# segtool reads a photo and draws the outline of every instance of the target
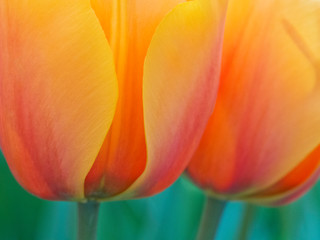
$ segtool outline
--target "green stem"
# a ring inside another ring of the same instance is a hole
[[[249,232],[250,228],[254,215],[254,206],[250,204],[247,204],[245,209],[245,213],[243,219],[242,224],[240,229],[239,240],[245,240],[249,238]]]
[[[90,201],[86,203],[78,203],[78,240],[96,240],[97,230],[98,217],[99,209],[99,203],[94,201]]]
[[[216,234],[217,229],[219,224],[220,218],[222,215],[226,202],[215,199],[211,197],[207,196],[206,202],[202,213],[202,216],[199,229],[198,231],[197,240],[213,240]]]

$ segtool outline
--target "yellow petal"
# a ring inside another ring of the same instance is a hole
[[[191,1],[177,6],[159,25],[151,42],[146,58],[144,68],[143,97],[144,114],[147,149],[147,164],[144,172],[125,194],[129,195],[145,196],[157,193],[172,184],[182,172],[186,166],[199,141],[214,105],[218,83],[220,67],[221,46],[224,21],[225,4],[221,4],[216,1]]]
[[[53,1],[43,0],[3,0],[0,4],[0,140],[2,149],[11,170],[21,185],[34,194],[44,198],[53,199],[83,198],[84,194],[84,181],[99,151],[110,125],[114,115],[117,96],[117,86],[114,65],[111,51],[102,29],[88,1],[82,0],[73,1],[57,0]]]

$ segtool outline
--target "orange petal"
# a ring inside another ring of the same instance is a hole
[[[266,188],[277,182],[285,176],[304,160],[306,155],[314,150],[320,142],[320,97],[319,90],[320,67],[319,63],[320,55],[320,3],[315,1],[289,0],[276,1],[250,0],[241,1],[232,0],[227,15],[226,31],[224,41],[221,81],[216,107],[208,125],[199,147],[188,169],[190,176],[202,187],[222,196],[234,196],[251,194]]]
[[[262,203],[265,205],[280,205],[285,204],[291,202],[300,196],[310,188],[311,188],[318,178],[320,173],[320,144],[297,166],[289,173],[282,179],[275,183],[271,186],[263,190],[247,196],[243,196],[242,199],[247,199],[252,202]]]
[[[127,189],[141,174],[144,170],[146,162],[146,150],[142,100],[142,90],[143,66],[146,54],[148,48],[152,37],[156,28],[165,15],[179,3],[186,1],[184,0],[166,0],[156,1],[134,0],[91,0],[92,6],[98,17],[112,48],[115,61],[117,74],[119,83],[119,99],[115,116],[109,133],[104,142],[103,148],[98,157],[86,180],[86,192],[87,196],[96,197],[115,195]]]
[[[146,196],[157,193],[167,187],[175,181],[185,168],[199,141],[214,105],[219,76],[222,38],[225,4],[219,4],[215,1],[191,1],[177,6],[161,23],[157,29],[149,48],[145,61],[143,91],[143,98],[144,114],[148,160],[145,171],[124,195],[126,196]]]
[[[21,185],[34,194],[43,198],[52,199],[80,199],[84,197],[84,181],[99,151],[110,125],[114,115],[117,96],[117,84],[111,50],[98,21],[88,1],[83,0],[73,1],[58,0],[54,1],[32,0],[34,1],[5,0],[0,3],[0,133],[0,142],[3,152],[14,175]]]

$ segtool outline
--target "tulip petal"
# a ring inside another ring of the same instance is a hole
[[[52,199],[82,199],[84,195],[84,181],[99,151],[113,118],[117,99],[117,84],[112,53],[99,22],[90,6],[89,1],[81,0],[73,1],[57,0],[53,1],[45,0],[5,0],[0,3],[0,143],[5,157],[14,175],[21,185],[34,194],[43,198]]]
[[[257,202],[261,204],[268,205],[281,205],[289,203],[296,199],[313,186],[313,185],[317,180],[319,176],[320,172],[320,146],[318,146],[297,166],[289,173],[282,179],[266,189],[247,196],[243,196],[242,199],[246,200],[247,199],[252,202]]]
[[[119,82],[119,99],[113,123],[109,132],[104,142],[103,147],[97,159],[86,180],[86,195],[90,197],[97,198],[113,196],[127,189],[141,174],[144,171],[146,162],[146,150],[142,98],[142,89],[143,69],[145,57],[152,37],[156,28],[161,21],[177,4],[186,0],[166,0],[156,1],[134,0],[91,0],[91,4],[97,15],[112,49],[116,66],[117,77]]]
[[[148,196],[156,193],[167,187],[175,181],[185,168],[199,141],[214,105],[220,70],[221,45],[224,21],[225,3],[214,1],[192,1],[178,5],[160,24],[151,42],[146,58],[144,67],[143,100],[147,150],[148,157],[145,171],[130,188],[126,191],[124,196]]]
[[[229,5],[224,42],[221,82],[215,110],[209,121],[208,125],[199,147],[188,169],[190,176],[203,188],[221,196],[240,197],[273,186],[304,161],[305,157],[317,147],[320,142],[320,87],[319,83],[320,77],[320,18],[320,1],[298,0],[290,1],[286,0],[276,1],[251,0],[241,1],[232,0]]]

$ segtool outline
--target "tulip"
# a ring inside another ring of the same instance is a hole
[[[196,0],[192,1],[174,0],[154,1],[132,0],[123,1],[95,0],[2,0],[0,4],[0,147],[15,178],[29,192],[41,198],[52,200],[68,200],[79,201],[79,239],[95,239],[99,205],[96,201],[145,197],[160,192],[174,182],[184,170],[200,140],[215,102],[219,79],[226,0]]]
[[[275,206],[288,203],[296,199],[309,189],[318,179],[320,171],[320,84],[320,1],[316,0],[230,0],[227,11],[223,47],[220,82],[216,105],[197,149],[187,169],[187,174],[193,182],[205,191],[207,199],[204,208],[197,239],[202,240],[213,239],[222,213],[227,200],[237,200],[270,206]]]
[[[320,60],[320,2],[312,0],[245,0],[241,1],[231,0],[228,6],[223,46],[220,85],[216,105],[197,149],[187,170],[188,176],[210,196],[222,200],[241,200],[271,206],[275,206],[292,202],[308,190],[318,179],[320,171]]]
[[[60,0],[5,0],[0,2],[0,145],[11,171],[19,183],[31,193],[41,198],[52,200],[73,200],[78,201],[95,200],[128,199],[147,196],[160,192],[174,182],[184,170],[201,138],[215,102],[220,70],[220,62],[225,3],[221,0],[199,0],[131,1],[85,0],[70,1]]]

